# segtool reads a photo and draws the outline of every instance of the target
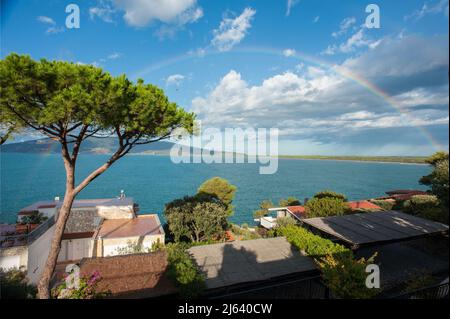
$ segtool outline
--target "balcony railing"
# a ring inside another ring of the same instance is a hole
[[[55,224],[55,218],[56,217],[52,216],[42,223],[34,230],[26,234],[2,235],[0,235],[0,248],[2,249],[11,247],[24,246],[30,245],[32,243],[50,228]]]

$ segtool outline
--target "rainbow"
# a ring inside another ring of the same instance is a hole
[[[391,107],[399,113],[410,119],[414,119],[409,110],[401,106],[394,98],[370,81],[355,72],[353,72],[348,69],[318,58],[301,52],[295,51],[288,57],[308,62],[331,70],[343,77],[350,80],[363,87],[386,102]],[[187,53],[169,58],[147,66],[131,77],[134,78],[140,78],[157,70],[180,63],[206,56],[211,56],[225,53],[214,50],[205,50],[201,55],[194,53]],[[283,57],[283,50],[281,49],[262,47],[244,47],[230,52],[235,53],[262,54]],[[424,126],[416,125],[415,126],[437,151],[445,149]]]

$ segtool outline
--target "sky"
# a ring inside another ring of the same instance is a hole
[[[141,78],[164,89],[170,99],[186,109],[195,112],[203,127],[232,128],[279,128],[279,154],[356,155],[428,155],[440,149],[449,150],[449,64],[448,29],[449,9],[448,0],[388,0],[384,1],[332,0],[94,0],[73,1],[1,0],[1,58],[13,52],[29,55],[35,59],[62,60],[98,66],[114,75],[126,74],[133,81]],[[80,28],[67,28],[65,7],[75,3],[80,9]],[[373,3],[379,7],[380,28],[368,28],[366,6]]]

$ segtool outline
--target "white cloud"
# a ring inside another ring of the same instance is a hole
[[[98,6],[89,8],[89,15],[91,19],[95,19],[96,17],[108,23],[113,23],[114,21],[114,17],[113,17],[116,12],[112,4],[112,2],[106,0],[103,0],[99,1]]]
[[[437,1],[424,3],[422,7],[419,9],[410,14],[404,17],[405,21],[413,19],[411,20],[417,21],[421,19],[427,15],[433,14],[437,14],[444,13],[448,18],[449,6],[449,1],[447,0],[439,0]]]
[[[59,33],[64,32],[64,28],[62,27],[49,27],[48,29],[47,27],[46,34],[55,34]]]
[[[233,70],[224,75],[208,94],[192,99],[192,109],[198,116],[205,127],[279,127],[281,139],[306,140],[326,144],[338,138],[345,140],[351,137],[365,143],[371,139],[384,145],[386,141],[408,144],[404,136],[392,136],[392,132],[416,132],[416,126],[434,127],[438,125],[448,125],[448,81],[446,76],[448,67],[445,57],[449,54],[442,39],[429,40],[406,37],[401,39],[394,37],[385,39],[380,45],[329,69],[307,65],[299,65],[297,72],[286,72],[271,76],[256,84],[250,84],[241,73]],[[388,100],[350,79],[339,74],[344,69],[348,70],[345,74],[359,74],[378,86],[395,91]],[[437,68],[441,72],[434,76],[430,71]],[[434,41],[441,44],[439,50]],[[403,112],[399,112],[397,108],[402,108]],[[420,47],[428,49],[420,51]],[[434,79],[430,83],[430,75]]]
[[[45,16],[40,16],[36,19],[40,22],[45,24],[54,25],[56,24],[54,20],[52,18]]]
[[[115,52],[107,56],[108,59],[112,59],[112,60],[120,58],[122,55],[121,53]]]
[[[48,26],[45,32],[47,33],[45,34],[55,34],[59,33],[64,32],[64,27],[59,27],[57,26],[55,21],[51,18],[46,16],[39,16],[37,19],[37,21],[46,25],[48,25]]]
[[[179,74],[175,74],[168,76],[166,80],[166,86],[169,86],[174,85],[178,86],[187,78],[183,75]]]
[[[356,18],[354,17],[348,17],[341,21],[340,25],[339,30],[332,33],[333,38],[334,37],[338,37],[345,34],[356,22]]]
[[[291,12],[291,10],[295,5],[299,3],[300,0],[287,0],[287,5],[286,16],[289,16]]]
[[[381,40],[375,40],[369,39],[365,33],[366,28],[362,27],[353,34],[344,42],[338,45],[334,44],[328,46],[325,50],[320,53],[323,55],[333,55],[337,53],[350,53],[355,51],[356,49],[366,47],[373,49],[377,47],[381,42]]]
[[[256,12],[253,8],[246,8],[242,13],[242,14],[234,18],[230,18],[226,17],[221,21],[219,28],[213,31],[214,37],[211,42],[212,45],[220,51],[227,51],[231,50],[234,46],[241,42],[248,32],[248,30],[251,26],[251,21]]]
[[[195,21],[201,17],[200,11],[201,9],[197,7],[197,0],[116,0],[114,3],[116,8],[125,11],[124,18],[127,23],[132,26],[141,27],[148,25],[152,22],[157,20],[169,24],[187,23]]]
[[[283,55],[286,57],[290,57],[295,56],[296,52],[294,49],[286,49],[283,51]]]
[[[113,23],[115,15],[120,12],[124,12],[123,17],[127,24],[134,27],[144,27],[150,25],[155,22],[159,22],[161,24],[154,33],[161,39],[174,36],[177,31],[184,29],[185,25],[198,21],[203,15],[203,9],[197,5],[197,0],[99,0],[97,6],[89,8],[89,14],[91,19],[98,18],[106,22]]]
[[[320,17],[321,16],[317,16],[313,19],[313,23],[317,23],[319,21]]]

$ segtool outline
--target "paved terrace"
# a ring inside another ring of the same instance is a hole
[[[118,219],[104,220],[100,227],[96,237],[109,238],[139,237],[143,237],[149,235],[156,235],[163,234],[157,215],[151,214],[153,215],[139,215],[135,218],[131,219]]]
[[[290,245],[284,237],[277,238],[249,240],[195,247],[190,248],[189,251],[202,271],[206,274],[206,278],[205,282],[208,289],[218,288],[238,284],[266,280],[297,273],[313,271],[317,269],[312,258],[303,255],[296,249]]]

